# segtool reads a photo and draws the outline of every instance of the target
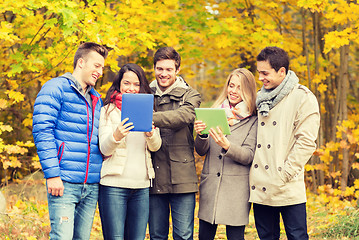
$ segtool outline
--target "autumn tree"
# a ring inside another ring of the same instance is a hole
[[[158,1],[146,0],[116,1],[112,0],[100,1],[89,0],[37,1],[10,1],[0,0],[0,41],[1,45],[0,100],[0,167],[3,178],[5,169],[7,177],[14,177],[14,172],[23,173],[39,166],[31,136],[33,103],[42,84],[51,78],[72,71],[72,62],[74,51],[82,41],[92,41],[106,45],[110,50],[103,79],[98,80],[96,88],[104,95],[110,85],[113,74],[125,63],[134,62],[144,67],[149,79],[153,80],[152,67],[154,51],[163,46],[173,46],[180,52],[182,59],[180,74],[184,75],[185,80],[202,93],[203,106],[215,99],[227,76],[234,68],[245,67],[249,69],[256,75],[256,56],[263,47],[276,45],[288,51],[291,59],[291,69],[295,71],[300,79],[300,83],[309,87],[316,95],[320,104],[321,118],[321,128],[318,140],[319,149],[306,167],[308,185],[313,191],[320,185],[329,184],[334,188],[339,187],[343,190],[352,183],[350,174],[357,165],[359,140],[359,109],[358,52],[359,36],[358,5],[356,1],[300,0],[269,1],[261,0],[200,0],[196,1],[184,0],[175,1],[169,0]]]

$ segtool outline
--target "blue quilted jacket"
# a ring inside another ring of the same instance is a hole
[[[99,93],[92,88],[89,92],[93,103],[89,103],[70,78],[73,78],[71,74],[65,75],[52,79],[44,84],[37,96],[34,106],[33,121],[33,135],[39,158],[46,179],[60,176],[62,180],[73,183],[98,183],[100,180],[100,172],[103,159],[99,149],[98,140],[98,131],[100,115],[100,110],[103,104]]]

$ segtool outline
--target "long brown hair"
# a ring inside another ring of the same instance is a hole
[[[227,78],[226,82],[219,96],[212,106],[212,108],[216,108],[220,107],[220,106],[227,97],[228,93],[228,87],[231,79],[233,75],[235,75],[239,77],[240,81],[240,87],[241,85],[240,91],[243,101],[247,104],[249,112],[253,115],[257,114],[256,113],[256,103],[255,105],[256,97],[256,84],[255,79],[252,73],[248,70],[244,68],[239,68],[232,71]]]
[[[134,72],[137,76],[139,80],[140,84],[140,89],[139,93],[144,93],[151,94],[151,90],[149,86],[149,84],[144,71],[141,67],[136,64],[132,63],[129,63],[122,66],[119,72],[114,79],[112,85],[107,92],[106,97],[104,101],[104,106],[106,106],[111,102],[111,98],[114,93],[117,92],[114,97],[121,92],[120,91],[121,82],[123,79],[124,74],[129,71],[130,71]],[[106,109],[106,113],[109,114],[113,109],[110,111],[108,111],[108,106]]]

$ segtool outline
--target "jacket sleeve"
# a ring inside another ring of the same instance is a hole
[[[148,149],[153,152],[155,152],[159,150],[162,144],[162,140],[160,136],[160,133],[159,128],[156,128],[154,131],[153,135],[150,137],[146,137],[146,141],[148,146]]]
[[[294,125],[293,136],[295,141],[293,145],[289,151],[286,161],[284,163],[284,171],[282,171],[287,182],[294,178],[299,172],[303,170],[304,166],[310,158],[316,148],[316,143],[315,143],[318,133],[320,122],[319,106],[315,95],[308,91],[304,97],[303,96],[295,118]]]
[[[106,106],[101,108],[100,120],[99,127],[99,145],[101,153],[104,155],[105,159],[113,154],[119,144],[123,141],[125,141],[125,138],[120,140],[121,141],[116,141],[113,135],[114,131],[113,130],[113,124],[110,116],[106,117],[106,108],[110,106],[108,105]],[[111,115],[115,113],[115,111],[111,111]]]
[[[37,96],[34,104],[33,121],[33,128],[32,132],[37,151],[44,174],[46,179],[60,176],[61,173],[59,165],[58,151],[55,139],[55,129],[63,98],[63,91],[61,86],[58,82],[62,81],[58,79],[53,79],[44,84]]]
[[[201,101],[201,97],[198,92],[191,88],[184,96],[185,97],[184,102],[179,108],[172,110],[157,112],[154,113],[153,118],[156,127],[165,128],[175,129],[182,128],[187,125],[193,123],[195,119],[195,113],[194,108],[199,108]]]
[[[197,153],[201,156],[204,156],[209,150],[209,135],[207,135],[207,137],[202,138],[197,134],[195,141],[195,149]]]
[[[249,122],[252,124],[242,145],[240,145],[234,142],[230,142],[230,146],[226,153],[225,152],[225,156],[227,156],[233,160],[243,165],[248,165],[252,163],[254,157],[256,145],[257,133],[257,118],[255,121]],[[244,133],[238,133],[241,134],[246,134]]]

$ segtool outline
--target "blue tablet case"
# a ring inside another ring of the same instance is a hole
[[[121,121],[126,118],[130,119],[126,122],[133,122],[134,128],[130,131],[149,132],[153,129],[152,128],[154,98],[153,94],[144,94],[140,93],[136,94],[131,94],[127,93],[122,95]]]

